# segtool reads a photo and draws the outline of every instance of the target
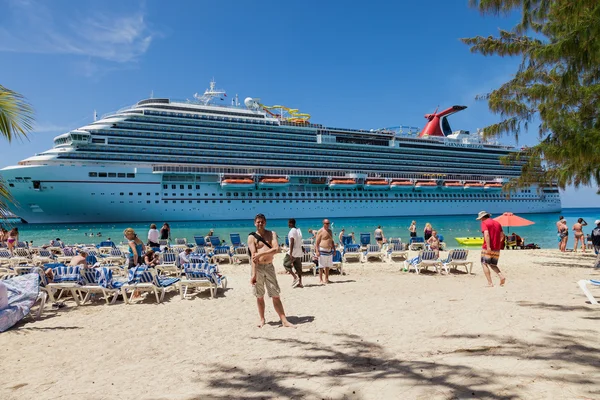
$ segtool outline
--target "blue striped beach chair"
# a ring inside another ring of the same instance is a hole
[[[85,268],[81,269],[81,274],[83,279],[83,283],[79,290],[86,293],[86,294],[81,303],[84,304],[90,299],[93,294],[98,293],[102,294],[103,297],[107,304],[114,304],[121,290],[121,286],[126,282],[120,282],[113,280],[113,272],[110,268],[104,267],[98,268]],[[112,301],[108,302],[111,295],[113,296]]]
[[[158,304],[163,301],[166,292],[176,287],[176,283],[180,280],[179,278],[163,277],[158,276],[155,270],[144,265],[141,265],[128,270],[128,283],[122,285],[121,290],[125,303],[130,305],[130,300],[127,296],[127,291],[138,291],[154,293]]]
[[[342,257],[343,262],[346,262],[352,260],[356,261],[360,261],[362,257],[362,253],[360,251],[360,245],[358,244],[352,244],[344,246],[344,251]]]
[[[213,254],[211,258],[211,262],[213,263],[217,263],[221,262],[225,260],[230,263],[232,263],[231,255],[229,246],[216,246],[213,250]]]
[[[200,236],[196,235],[194,236],[194,240],[197,246],[200,247],[206,247],[207,245],[204,236]]]
[[[189,257],[201,257],[206,258],[206,262],[208,262],[209,255],[208,254],[205,247],[197,247],[195,251],[189,255],[191,256]],[[199,262],[194,262],[197,263]]]
[[[422,250],[418,256],[410,260],[404,261],[404,269],[410,271],[411,267],[418,275],[422,269],[426,270],[430,267],[434,267],[439,274],[441,265],[442,267],[442,262],[438,260],[438,257],[435,250]]]
[[[384,260],[385,262],[385,254],[384,252],[378,244],[371,244],[373,245],[368,245],[366,251],[364,255],[363,261],[367,261],[372,258],[376,258],[383,262]]]
[[[12,256],[10,252],[7,250],[0,250],[0,266],[8,266],[12,264],[11,260]]]
[[[39,249],[36,255],[33,256],[33,260],[34,264],[39,265],[40,265],[52,262],[55,260],[55,257],[49,250],[45,249]]]
[[[360,236],[360,245],[365,248],[370,245],[370,233],[361,233]]]
[[[79,289],[81,288],[82,278],[79,266],[66,266],[63,264],[45,264],[44,268],[51,268],[54,276],[53,281],[47,284],[48,293],[51,301],[54,302],[61,298],[64,292],[70,292],[77,305],[80,305],[80,294]],[[54,296],[55,291],[59,291],[58,296]]]
[[[68,263],[76,254],[74,249],[69,247],[66,247],[62,249],[62,255],[59,255],[56,259],[57,262],[62,263]]]
[[[213,264],[205,263],[186,263],[184,266],[185,278],[180,281],[179,287],[181,299],[184,299],[189,288],[209,288],[212,298],[215,298],[219,287],[226,289],[227,285],[227,280],[225,277],[218,275],[218,266]]]
[[[220,238],[217,236],[209,236],[210,244],[214,247],[220,246],[221,244]]]
[[[234,249],[234,253],[232,256],[232,262],[237,263],[241,263],[245,261],[250,262],[250,256],[248,247],[244,246],[242,246]]]
[[[401,258],[404,262],[408,257],[408,252],[403,244],[399,242],[396,243],[392,244],[391,243],[391,248],[389,250],[389,255],[388,255],[391,262],[394,258]]]
[[[353,244],[352,236],[350,235],[343,235],[342,238],[341,242],[342,246],[345,246]]]
[[[239,233],[231,233],[230,235],[231,245],[232,245],[234,249],[238,247],[240,247],[244,245],[241,241],[241,238]]]
[[[473,262],[467,260],[468,256],[468,250],[464,249],[454,249],[449,252],[447,259],[441,261],[444,269],[448,274],[449,270],[448,266],[452,269],[457,269],[458,266],[464,266],[467,273],[471,274]]]
[[[158,271],[164,274],[173,274],[177,276],[181,275],[181,271],[178,267],[178,254],[171,252],[164,252],[159,255],[159,263],[156,267]]]
[[[409,249],[413,251],[417,251],[425,249],[425,241],[423,237],[411,237],[409,243]]]

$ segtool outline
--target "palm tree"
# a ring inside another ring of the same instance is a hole
[[[23,96],[1,85],[0,86],[0,136],[4,137],[9,143],[14,139],[20,137],[26,137],[33,127],[34,115],[33,109]],[[8,209],[7,204],[12,201],[12,197],[0,179],[0,219],[5,218],[8,213]]]

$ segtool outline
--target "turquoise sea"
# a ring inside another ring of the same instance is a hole
[[[59,238],[64,242],[70,244],[78,243],[83,244],[98,243],[109,238],[118,243],[123,240],[122,231],[129,226],[133,228],[145,242],[150,223],[135,223],[101,224],[94,224],[18,224],[22,240],[33,241],[35,245],[40,245],[48,242],[52,239]],[[571,208],[555,214],[522,214],[521,216],[535,222],[535,224],[527,227],[504,229],[517,233],[524,238],[526,243],[535,243],[544,248],[557,248],[557,240],[555,224],[561,214],[567,219],[569,230],[579,217],[583,218],[590,224],[583,229],[586,234],[591,232],[595,220],[600,219],[600,208]],[[154,221],[160,230],[163,222],[170,222],[172,239],[184,237],[193,243],[193,236],[197,234],[206,235],[211,228],[215,230],[215,234],[229,243],[229,233],[240,233],[243,239],[254,229],[252,215],[246,220],[229,221],[187,222]],[[343,227],[347,233],[354,232],[358,241],[360,233],[370,232],[373,240],[373,232],[380,224],[386,237],[400,237],[406,243],[409,238],[409,227],[412,217],[382,217],[378,218],[338,218],[332,220],[334,233],[338,234]],[[430,222],[433,226],[445,239],[449,248],[461,247],[453,238],[458,237],[468,237],[481,236],[479,229],[480,223],[475,220],[478,210],[472,210],[472,215],[454,216],[422,216],[416,218],[418,231],[421,236],[426,222]],[[297,226],[302,230],[304,237],[308,236],[307,230],[311,228],[316,229],[322,226],[320,219],[297,219]],[[287,220],[267,220],[267,227],[282,236],[288,234]],[[573,236],[570,232],[568,246],[572,248]],[[91,233],[95,236],[85,236]],[[102,237],[96,236],[100,232]]]

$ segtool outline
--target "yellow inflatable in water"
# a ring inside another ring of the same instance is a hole
[[[463,245],[471,246],[482,245],[484,240],[483,237],[458,237],[454,239],[460,244]]]

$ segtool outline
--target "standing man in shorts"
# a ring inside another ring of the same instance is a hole
[[[502,274],[497,266],[500,254],[500,250],[505,239],[502,227],[498,222],[490,218],[492,215],[482,210],[478,215],[477,220],[481,220],[481,230],[484,236],[484,241],[481,253],[481,262],[489,287],[494,287],[493,282],[491,277],[490,268],[497,274],[500,279],[500,286],[504,286],[506,279]]]
[[[248,240],[248,246],[252,255],[251,262],[252,270],[250,283],[253,287],[254,293],[257,299],[257,303],[260,320],[258,327],[263,327],[265,324],[265,302],[264,300],[265,290],[272,299],[275,311],[277,312],[284,327],[296,327],[286,319],[283,306],[280,299],[280,289],[277,281],[273,263],[274,256],[279,250],[279,246],[276,233],[265,229],[266,223],[266,217],[262,214],[257,214],[254,221],[257,230],[249,235]]]
[[[283,264],[285,269],[292,275],[293,279],[292,288],[302,288],[302,260],[303,255],[302,242],[302,234],[299,228],[296,227],[296,222],[294,218],[288,220],[288,226],[290,230],[288,234],[289,245],[289,249],[284,258]]]
[[[332,232],[330,228],[331,222],[327,219],[323,219],[323,227],[317,232],[315,247],[315,255],[318,257],[320,282],[327,284],[331,283],[329,280],[329,271],[333,264],[333,257],[335,250],[335,245]],[[323,269],[325,272],[325,279],[323,282]]]

